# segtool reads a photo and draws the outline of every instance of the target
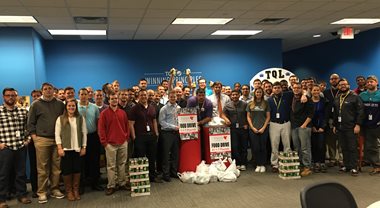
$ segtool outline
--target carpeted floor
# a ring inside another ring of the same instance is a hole
[[[94,192],[88,189],[80,201],[74,202],[70,202],[65,199],[49,199],[49,203],[42,205],[38,204],[36,199],[33,199],[33,204],[26,206],[22,206],[15,200],[6,202],[12,207],[52,207],[56,208],[81,207],[108,207],[112,208],[121,207],[146,208],[155,207],[178,207],[182,208],[187,207],[227,208],[234,207],[244,208],[249,207],[262,208],[260,207],[277,208],[282,207],[287,208],[300,207],[300,190],[306,185],[320,181],[327,180],[340,182],[351,191],[359,207],[366,207],[376,201],[380,201],[380,175],[370,176],[368,173],[370,167],[364,167],[363,172],[357,177],[353,177],[348,174],[339,174],[337,168],[331,168],[328,173],[319,173],[297,180],[282,180],[275,174],[269,172],[262,174],[258,173],[254,173],[253,168],[249,167],[247,171],[244,171],[235,183],[226,183],[218,182],[205,185],[185,184],[176,179],[169,183],[152,184],[150,196],[136,197],[132,198],[129,191],[119,191],[111,196],[105,196],[104,192]]]

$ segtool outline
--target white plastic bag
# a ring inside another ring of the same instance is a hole
[[[220,158],[219,160],[213,162],[212,164],[214,164],[218,171],[225,171],[227,167],[226,166],[224,162],[224,160],[223,162]]]
[[[210,183],[215,182],[219,181],[218,180],[218,172],[219,172],[214,163],[212,163],[209,167]]]
[[[200,172],[198,173],[197,171],[194,182],[196,184],[202,185],[207,184],[210,182],[210,175],[208,173],[204,172]]]
[[[236,165],[236,161],[231,159],[232,158],[228,158],[228,160],[230,164],[229,166],[226,170],[226,172],[228,171],[233,172],[236,176],[237,177],[241,176],[240,175],[240,170],[237,169]]]
[[[229,171],[224,171],[226,172],[220,172],[218,176],[218,180],[222,182],[236,182],[237,178],[237,177],[233,172]]]
[[[180,180],[184,183],[194,183],[196,175],[194,172],[182,172],[184,173],[179,173],[177,174]]]
[[[198,165],[196,169],[196,173],[207,173],[209,172],[209,168],[208,165],[206,165],[204,160],[203,159],[199,165]]]

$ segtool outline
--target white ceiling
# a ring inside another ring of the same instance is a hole
[[[107,36],[82,37],[82,39],[134,40],[149,39],[159,40],[216,39],[224,39],[229,36],[211,36],[210,34],[218,29],[260,29],[265,31],[257,35],[249,37],[249,39],[258,39],[279,38],[283,39],[283,50],[286,51],[322,42],[336,38],[329,33],[338,31],[342,26],[329,24],[333,22],[344,18],[380,18],[380,0],[0,0],[0,15],[32,15],[38,20],[39,24],[0,24],[0,27],[27,26],[33,27],[37,31],[46,39],[53,39],[46,29],[107,29]],[[235,19],[225,25],[216,26],[212,25],[170,25],[176,17],[231,17]],[[74,24],[73,16],[88,16],[92,17],[105,16],[109,21],[107,25],[96,25]],[[278,25],[256,25],[262,18],[289,18],[291,19]],[[363,31],[379,27],[379,24],[355,26],[354,28]],[[315,34],[322,34],[322,38],[311,38]]]

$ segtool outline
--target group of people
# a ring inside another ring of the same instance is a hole
[[[180,139],[177,112],[179,108],[197,108],[198,124],[201,130],[210,122],[219,121],[224,125],[230,127],[232,158],[236,160],[237,167],[243,171],[247,169],[248,162],[247,151],[249,146],[252,151],[252,161],[256,167],[254,171],[264,173],[269,163],[272,171],[277,173],[279,166],[278,159],[279,151],[298,151],[302,168],[301,176],[307,176],[315,172],[327,172],[327,166],[339,165],[339,172],[349,172],[353,176],[358,176],[358,136],[365,136],[364,152],[366,161],[372,165],[371,175],[380,173],[380,168],[378,138],[380,137],[380,91],[378,91],[378,79],[374,76],[357,78],[358,89],[351,90],[348,81],[335,73],[330,76],[330,86],[327,90],[326,82],[317,83],[313,78],[304,79],[300,81],[294,74],[287,80],[272,83],[267,80],[254,80],[252,94],[249,85],[237,83],[232,88],[219,82],[213,82],[210,90],[204,77],[198,80],[198,87],[192,85],[184,86],[182,81],[173,82],[173,72],[168,80],[164,80],[155,90],[149,89],[146,79],[140,79],[138,85],[122,90],[118,81],[104,84],[101,89],[94,91],[92,87],[79,88],[77,100],[74,88],[57,89],[50,83],[42,84],[41,90],[32,90],[31,95],[33,101],[29,109],[17,107],[17,90],[13,88],[3,88],[3,104],[0,108],[0,207],[7,207],[6,201],[8,193],[13,192],[19,201],[24,204],[32,203],[26,191],[26,155],[29,155],[32,196],[38,198],[38,203],[47,203],[48,196],[60,199],[66,197],[69,201],[79,200],[86,184],[96,191],[105,190],[100,184],[100,158],[104,151],[108,182],[105,191],[105,195],[112,195],[115,191],[130,189],[128,175],[128,159],[132,157],[147,157],[149,161],[149,178],[151,182],[161,183],[177,176]],[[65,188],[65,195],[60,191],[59,184],[62,177]]]

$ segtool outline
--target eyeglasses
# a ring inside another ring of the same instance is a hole
[[[3,95],[6,97],[17,97],[17,95],[11,95],[7,94],[9,95]]]

